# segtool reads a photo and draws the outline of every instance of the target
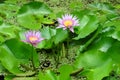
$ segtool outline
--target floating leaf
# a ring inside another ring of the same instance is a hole
[[[67,30],[59,29],[57,29],[56,34],[54,37],[54,43],[57,44],[60,42],[61,42],[67,38],[68,37],[68,33]]]
[[[31,56],[32,51],[32,47],[31,47],[27,44],[26,44],[23,42],[19,40],[15,39],[11,39],[9,40],[8,40],[5,42],[6,46],[10,49],[13,55],[15,55],[16,58],[21,59],[29,59]]]
[[[34,61],[34,65],[35,65],[35,67],[38,67],[39,66],[39,59],[38,59],[38,54],[36,53],[35,49],[31,46],[29,44],[26,44],[24,42],[22,42],[23,41],[17,40],[17,39],[10,39],[10,40],[8,40],[5,42],[6,46],[10,49],[12,53],[16,58],[21,60],[29,61],[29,59],[31,59],[31,57],[33,53],[33,61]],[[14,43],[15,43],[15,44]],[[14,45],[13,45],[14,44]]]
[[[86,78],[89,80],[101,80],[105,77],[110,75],[109,74],[112,70],[112,62],[110,58],[109,60],[105,61],[105,63],[101,65],[96,68],[90,69],[88,69],[82,73],[80,74],[88,77]]]
[[[19,32],[19,28],[13,25],[9,25],[4,23],[0,25],[0,33],[3,35],[7,37],[8,40],[8,38],[12,38],[16,37],[16,34],[18,30]]]
[[[49,40],[49,38],[50,40],[52,36],[56,35],[56,30],[54,29],[52,29],[48,27],[44,27],[41,31],[42,38],[43,36],[44,38]]]
[[[12,17],[15,16],[19,8],[19,6],[11,4],[6,4],[2,3],[1,5],[0,3],[0,15],[1,13],[5,15],[0,16],[4,19],[6,19],[7,17],[7,19]]]
[[[40,29],[41,28],[41,24],[44,19],[43,20],[43,15],[46,15],[51,13],[52,11],[49,9],[50,8],[43,3],[41,2],[31,2],[27,4],[24,4],[20,9],[18,13],[17,20],[18,18],[18,23],[22,26],[26,28],[33,29]]]
[[[6,70],[4,66],[0,63],[0,73],[6,72],[4,71]]]
[[[53,40],[51,39],[49,40],[44,40],[40,43],[37,45],[37,47],[43,49],[41,48],[46,49],[52,48],[53,44]]]
[[[81,74],[88,77],[88,80],[101,80],[103,77],[108,76],[112,69],[112,64],[113,66],[112,59],[111,60],[110,56],[108,56],[108,53],[107,53],[114,42],[115,40],[111,38],[107,38],[103,37],[104,38],[100,38],[91,45],[90,46],[83,54],[79,54],[75,62],[74,67],[79,68],[84,68],[85,70],[86,71]],[[105,71],[101,71],[103,70],[104,69],[104,70]],[[106,68],[108,69],[105,69],[104,68]]]
[[[94,31],[98,28],[98,23],[97,25],[98,21],[97,18],[95,16],[91,15],[87,16],[86,14],[81,20],[80,24],[81,25],[75,28],[79,31],[77,31],[78,36],[73,39],[77,40],[83,38],[84,38]]]
[[[2,36],[0,36],[0,43],[4,42],[4,37]]]
[[[113,42],[115,43],[108,49],[107,54],[109,54],[109,55],[113,60],[114,61],[119,64],[120,60],[119,57],[120,59],[120,49],[119,51],[120,47],[120,42],[119,41],[115,41],[117,42]]]
[[[114,7],[111,5],[107,3],[93,3],[95,4],[90,4],[89,7],[93,10],[100,10],[106,13],[114,13],[115,11]]]
[[[43,48],[47,49],[52,47],[53,43],[53,38],[56,34],[56,30],[48,27],[43,27],[45,28],[41,29],[41,33],[42,37],[46,40],[44,40],[40,43],[39,43],[37,47],[39,48]]]
[[[18,11],[19,16],[30,14],[50,14],[52,12],[47,5],[46,5],[42,2],[31,2],[27,4],[25,4],[20,8],[19,13]]]
[[[69,65],[62,65],[59,69],[60,73],[59,80],[72,80],[70,78],[70,74],[73,70],[73,67]]]
[[[38,76],[39,80],[57,80],[57,78],[55,74],[51,71],[50,70],[46,70],[45,73],[41,72],[39,72]]]
[[[12,53],[9,49],[10,48],[6,48],[8,47],[4,45],[5,46],[0,46],[0,60],[2,65],[10,72],[14,74],[23,73],[18,69],[20,68],[18,68],[20,63],[17,59]]]

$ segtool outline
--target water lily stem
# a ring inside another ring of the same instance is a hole
[[[80,68],[70,73],[70,76],[75,76],[84,70],[84,68]],[[56,72],[56,74],[60,74],[60,72]]]
[[[81,68],[77,70],[72,72],[70,75],[70,76],[74,76],[78,74],[84,70],[84,68]]]
[[[32,62],[33,70],[35,70],[34,60],[34,56],[33,49],[34,51],[34,46],[32,44],[32,53],[31,58]]]
[[[62,46],[61,55],[64,59],[66,56],[65,46],[63,42]]]
[[[21,64],[19,65],[27,70],[27,71],[32,70],[32,68],[27,66],[23,64]]]

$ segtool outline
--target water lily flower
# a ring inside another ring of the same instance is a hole
[[[35,46],[40,42],[45,39],[43,37],[42,39],[40,32],[38,31],[29,31],[25,33],[26,40],[23,41],[31,44],[34,46]]]
[[[76,16],[70,15],[71,14],[66,14],[61,17],[63,18],[58,18],[58,22],[59,24],[57,28],[63,28],[65,30],[68,28],[71,32],[75,32],[74,31],[73,27],[75,26],[79,26],[79,21]]]

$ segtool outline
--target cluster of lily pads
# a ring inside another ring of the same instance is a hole
[[[86,5],[89,6],[85,8],[79,7],[76,10],[76,6],[80,6],[75,4],[74,3],[70,12],[66,13],[63,11],[59,12],[55,12],[48,7],[47,5],[42,2],[35,1],[33,2],[29,2],[22,5],[19,5],[5,2],[0,4],[0,16],[1,14],[0,21],[0,75],[4,75],[4,80],[82,80],[80,79],[89,80],[99,80],[118,79],[120,72],[120,66],[119,62],[120,62],[119,58],[120,56],[119,52],[120,44],[120,14],[118,11],[119,7],[112,6],[111,4],[105,3],[97,3]],[[49,67],[50,62],[46,62],[49,64],[43,64],[40,62],[41,54],[47,54],[43,52],[48,50],[47,55],[50,55],[55,58],[55,62],[55,67]],[[64,59],[68,59],[67,62],[59,63]],[[48,68],[41,68],[42,65],[45,67],[48,66]],[[70,62],[69,63],[69,58],[74,61]],[[111,77],[111,75],[112,74],[115,76]]]
[[[77,26],[79,26],[79,22],[76,17],[72,17],[74,16],[67,14],[63,16],[62,15],[62,19],[60,18],[58,18],[58,22],[59,24],[57,28],[63,28],[63,30],[66,30],[68,27],[71,32],[74,32],[74,28],[72,27]],[[40,42],[45,39],[41,37],[41,33],[37,31],[30,31],[26,33],[25,34],[26,40],[23,41],[26,42],[27,42],[33,45],[34,46],[35,46]],[[63,36],[64,36],[64,35],[63,34]]]

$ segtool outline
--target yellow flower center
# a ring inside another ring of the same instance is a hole
[[[31,36],[30,38],[29,36],[29,40],[32,41],[30,42],[35,41],[39,39],[35,36]]]
[[[64,24],[67,28],[68,27],[72,26],[73,22],[70,20],[66,20],[65,22],[64,20]]]

